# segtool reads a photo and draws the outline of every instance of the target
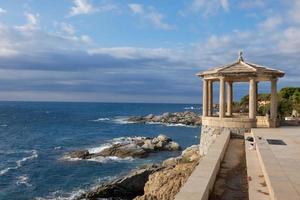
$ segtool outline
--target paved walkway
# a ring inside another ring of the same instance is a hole
[[[274,129],[266,128],[252,129],[252,132],[255,138],[257,150],[257,153],[262,171],[264,175],[265,180],[269,189],[271,199],[285,200],[287,199],[300,200],[300,127],[282,127]],[[287,145],[269,144],[268,139],[281,140]]]

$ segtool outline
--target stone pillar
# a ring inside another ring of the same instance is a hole
[[[202,103],[203,107],[202,112],[203,112],[203,116],[207,116],[208,112],[208,105],[207,107],[208,103],[208,97],[207,99],[208,95],[207,97],[208,85],[208,81],[204,79],[203,80],[203,98]]]
[[[277,113],[277,78],[273,78],[275,79],[271,79],[271,99],[270,112],[270,116],[272,123],[271,127],[276,127]]]
[[[256,117],[256,100],[257,102],[256,98],[257,94],[256,96],[256,85],[257,87],[256,80],[253,78],[250,79],[249,90],[249,118],[251,119],[255,119]]]
[[[214,81],[210,80],[208,82],[208,116],[213,116],[213,82]]]
[[[227,112],[228,116],[232,116],[232,112],[233,100],[233,88],[232,84],[233,85],[232,81],[228,81],[227,84],[228,82],[227,87]]]
[[[224,77],[221,77],[220,80],[220,88],[219,103],[219,116],[220,118],[224,118],[225,116],[225,82]]]

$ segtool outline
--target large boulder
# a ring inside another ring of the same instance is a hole
[[[176,142],[172,141],[171,141],[166,145],[165,145],[164,149],[170,151],[177,151],[181,149],[180,145]]]
[[[111,156],[115,156],[121,158],[130,157],[134,157],[143,158],[148,156],[148,153],[142,148],[136,144],[134,143],[131,143],[127,144],[115,144],[108,148],[104,149],[95,156],[105,156],[103,157]]]

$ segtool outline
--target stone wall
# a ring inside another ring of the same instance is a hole
[[[202,125],[201,134],[200,144],[199,148],[200,156],[203,156],[207,154],[208,150],[211,145],[216,139],[217,136],[226,131],[229,131],[232,138],[233,137],[241,137],[243,136],[245,132],[250,132],[251,129],[249,128],[238,128],[224,127],[210,126],[206,125]]]

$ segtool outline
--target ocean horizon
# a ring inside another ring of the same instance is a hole
[[[134,103],[66,102],[32,102],[10,101],[0,101],[0,199],[72,199],[81,193],[90,189],[100,184],[119,177],[140,166],[152,163],[159,163],[170,157],[178,156],[181,151],[153,153],[148,158],[126,158],[122,159],[113,157],[86,160],[72,159],[64,159],[64,155],[74,150],[87,149],[91,152],[97,152],[107,145],[129,138],[137,136],[155,137],[160,134],[165,134],[181,145],[183,149],[194,144],[199,144],[200,127],[192,127],[179,125],[149,124],[128,123],[126,119],[131,116],[140,116],[150,114],[161,114],[165,112],[174,112],[191,111],[201,114],[200,104]]]

